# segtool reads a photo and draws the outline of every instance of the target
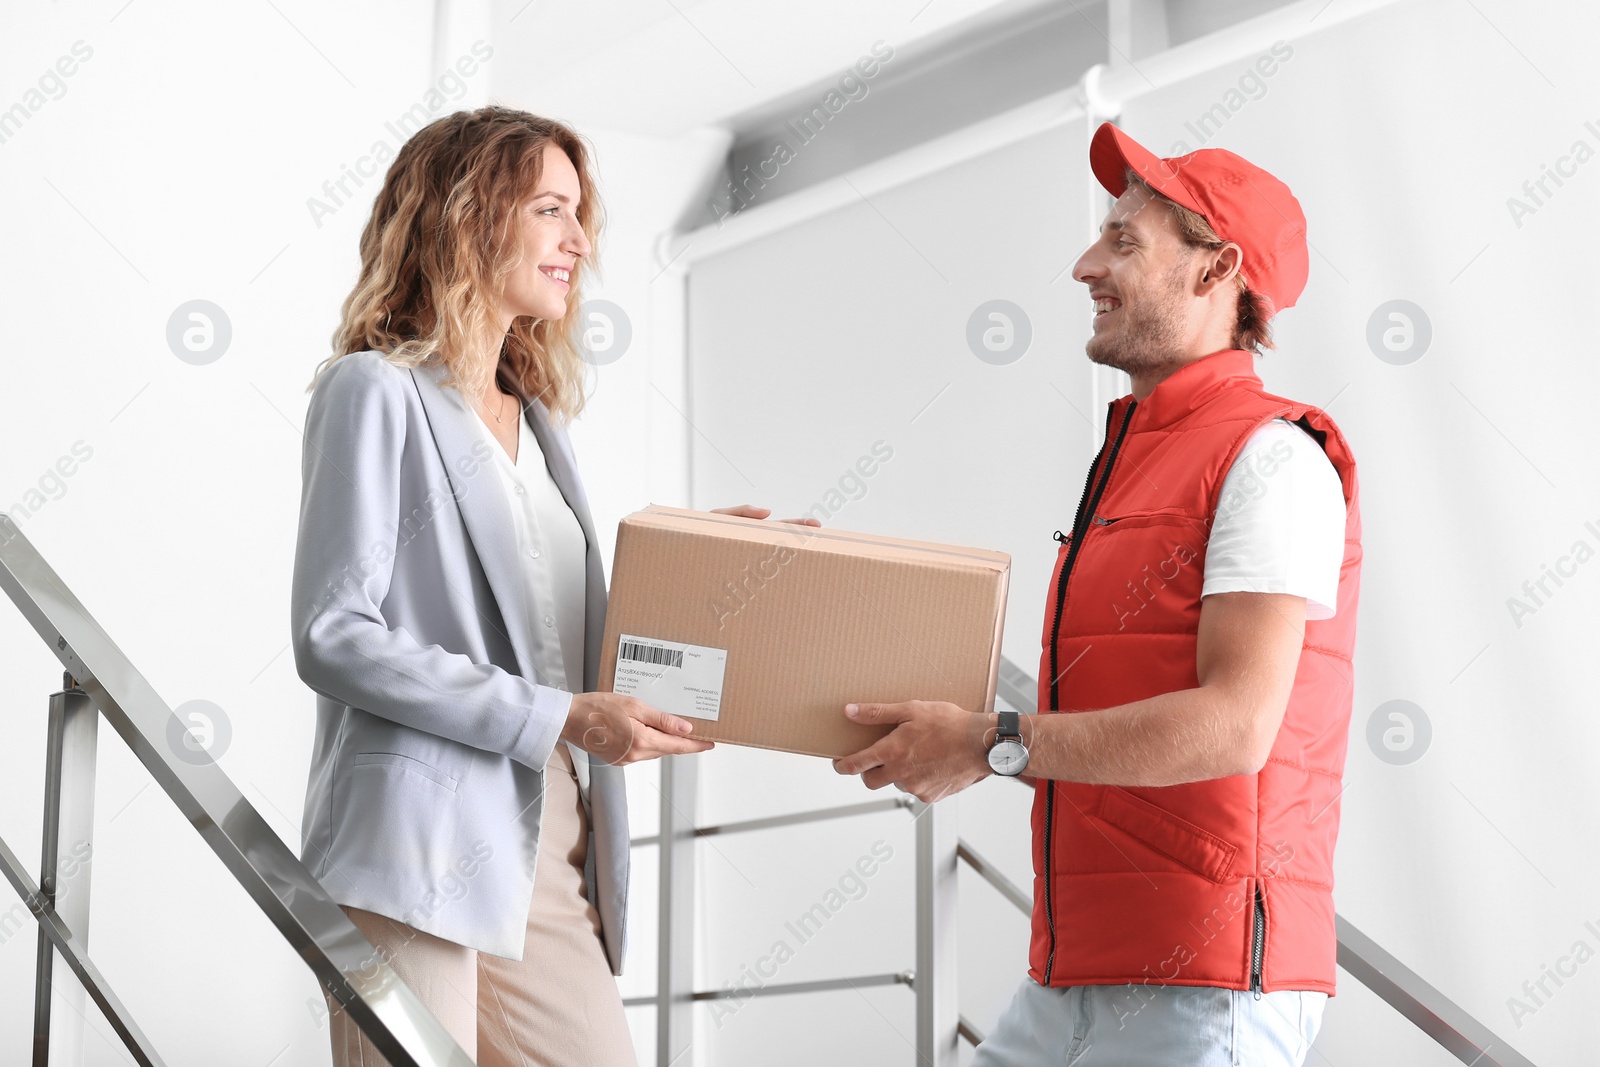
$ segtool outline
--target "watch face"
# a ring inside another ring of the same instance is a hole
[[[1008,738],[997,742],[988,750],[988,762],[995,773],[1007,776],[1016,776],[1024,770],[1028,762],[1028,751],[1020,741]]]

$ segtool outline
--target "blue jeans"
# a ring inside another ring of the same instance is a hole
[[[1327,993],[1280,990],[1257,997],[1253,992],[1206,986],[1095,985],[1046,988],[1026,976],[993,1033],[979,1046],[972,1067],[1300,1067],[1319,1029]]]

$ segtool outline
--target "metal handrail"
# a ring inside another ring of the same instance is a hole
[[[162,1061],[87,954],[87,878],[74,883],[70,908],[57,909],[57,855],[88,843],[86,827],[92,827],[95,715],[103,715],[250,897],[384,1056],[403,1067],[472,1067],[473,1062],[338,907],[314,877],[209,756],[199,751],[177,759],[169,739],[188,730],[6,514],[0,511],[0,585],[68,672],[64,692],[52,695],[44,854],[40,885],[35,885],[14,852],[0,839],[0,866],[40,925],[34,1064],[45,1067],[49,1060],[52,949],[61,954],[141,1067],[157,1067]],[[80,837],[72,842],[62,835],[70,826]]]
[[[900,797],[740,821],[696,827],[691,832],[697,838],[753,831],[899,809],[910,810],[915,802],[909,795]],[[655,845],[661,843],[659,834],[631,838],[631,844],[635,846]]]
[[[696,1002],[729,999],[743,999],[760,996],[799,994],[830,991],[847,988],[858,989],[879,986],[900,985],[915,988],[915,973],[908,970],[861,976],[779,983],[770,983],[756,986],[694,991],[688,998]],[[632,1007],[656,1004],[656,995],[643,995],[624,999],[624,1007]]]
[[[1463,1063],[1520,1067],[1533,1067],[1531,1061],[1513,1049],[1491,1031],[1345,919],[1337,914],[1338,964]]]
[[[1032,914],[1032,898],[1020,889],[996,868],[979,854],[964,840],[958,840],[957,856],[1001,893],[1004,897],[1025,914]]]
[[[0,866],[40,925],[43,952],[52,947],[60,952],[138,1063],[145,1065],[161,1063],[150,1042],[134,1023],[102,974],[89,958],[81,941],[54,910],[51,897],[32,882],[21,862],[6,844],[0,839]],[[47,1010],[42,1017],[44,1036],[49,1037],[49,1014]],[[41,1021],[36,1005],[36,1023]],[[50,988],[47,974],[44,989]]]

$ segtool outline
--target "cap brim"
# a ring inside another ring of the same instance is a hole
[[[1143,180],[1158,192],[1181,205],[1205,216],[1205,209],[1180,180],[1176,168],[1139,144],[1112,123],[1106,122],[1099,127],[1091,141],[1090,160],[1092,172],[1103,187],[1115,197],[1120,197],[1127,188],[1125,170],[1130,168]]]

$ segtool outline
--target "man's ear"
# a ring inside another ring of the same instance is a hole
[[[1242,259],[1242,251],[1238,245],[1232,242],[1227,242],[1219,250],[1202,252],[1203,263],[1202,273],[1197,283],[1198,295],[1207,295],[1219,286],[1230,283],[1239,272]]]

